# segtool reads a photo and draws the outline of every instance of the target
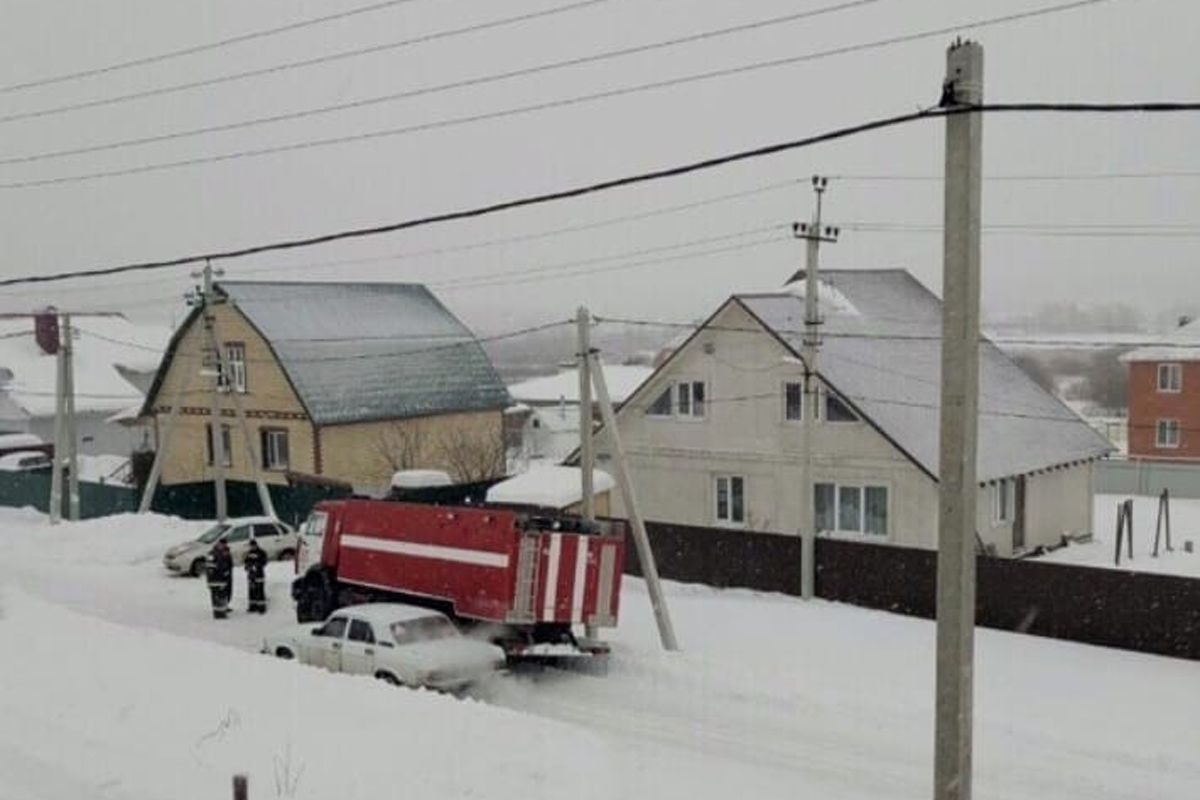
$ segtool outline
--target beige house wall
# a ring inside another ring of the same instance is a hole
[[[715,479],[721,475],[742,476],[745,485],[746,529],[786,533],[798,533],[801,527],[804,444],[801,422],[784,420],[784,382],[802,382],[803,368],[789,351],[738,305],[730,304],[679,352],[669,364],[632,398],[618,420],[643,513],[648,520],[716,527]],[[928,548],[937,547],[938,483],[867,422],[837,423],[817,421],[813,436],[813,480],[822,482],[888,487],[888,535],[829,534],[859,540]],[[1091,528],[1091,464],[1026,477],[1026,547],[1056,543],[1064,532],[1081,533]],[[704,419],[647,416],[644,411],[673,381],[705,380],[708,400]],[[978,489],[977,525],[980,536],[1003,556],[1012,554],[1012,523],[997,524],[992,519],[993,485]],[[611,450],[602,433],[598,447],[601,468],[613,469],[604,456]],[[627,515],[619,492],[613,499],[614,515]]]
[[[300,402],[266,342],[234,307],[223,303],[215,308],[216,332],[222,341],[244,343],[246,353],[246,392],[238,394],[246,413],[251,442],[257,454],[262,428],[282,428],[288,431],[290,471],[316,473],[312,427]],[[213,480],[212,468],[207,462],[206,427],[211,418],[211,401],[216,377],[200,374],[206,338],[202,319],[196,318],[180,338],[172,361],[155,400],[158,440],[162,441],[168,414],[181,386],[188,380],[163,466],[162,482],[168,484]],[[235,416],[233,398],[228,392],[221,395],[222,421],[231,427],[231,466],[224,471],[229,480],[253,481],[252,463],[246,452],[246,440]],[[284,471],[262,473],[270,483],[285,483]]]
[[[350,482],[360,491],[378,493],[388,489],[392,474],[399,469],[436,469],[445,471],[458,480],[479,480],[504,474],[503,414],[499,411],[483,411],[385,421],[326,426],[319,429],[323,474]]]

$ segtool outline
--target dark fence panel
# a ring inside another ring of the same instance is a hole
[[[795,537],[735,530],[654,523],[647,523],[651,546],[660,573],[664,578],[719,587],[736,587],[795,594],[800,594],[800,539]],[[641,576],[641,568],[633,543],[627,549],[626,572]]]
[[[210,481],[162,486],[158,488],[151,506],[153,511],[190,519],[212,519],[216,517],[214,484]],[[330,485],[306,483],[291,485],[269,485],[268,489],[279,520],[297,525],[306,518],[314,505],[323,500],[349,496],[349,489]],[[255,516],[263,513],[254,482],[226,481],[227,513],[231,516]]]
[[[32,507],[43,512],[48,512],[51,481],[51,472],[48,468],[43,470],[0,472],[0,506],[17,507]],[[137,509],[137,494],[133,488],[121,485],[92,483],[80,481],[80,517],[86,519],[133,511]],[[67,486],[64,480],[63,493],[63,517],[67,512]]]
[[[980,626],[1200,661],[1200,579],[980,556],[978,566],[977,621]],[[800,537],[786,535],[653,523],[646,524],[659,570],[663,578],[720,587],[738,587],[800,595]],[[926,618],[936,616],[936,551],[821,538],[816,541],[816,593],[823,599]],[[628,547],[626,572],[641,575],[635,548]]]

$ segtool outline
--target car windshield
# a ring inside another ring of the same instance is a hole
[[[430,616],[393,623],[389,628],[397,644],[401,645],[450,638],[458,636],[458,631],[447,618],[435,616]]]
[[[214,526],[197,538],[197,541],[207,544],[212,544],[230,527],[226,524],[222,523]]]

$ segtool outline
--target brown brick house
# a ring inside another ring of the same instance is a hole
[[[1166,460],[1200,460],[1200,322],[1193,322],[1179,328],[1161,344],[1134,350],[1123,357],[1129,368],[1128,452],[1131,457]]]

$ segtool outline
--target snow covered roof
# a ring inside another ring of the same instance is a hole
[[[1180,327],[1163,337],[1160,344],[1138,348],[1122,356],[1121,360],[1125,362],[1160,361],[1191,361],[1200,360],[1200,319]]]
[[[141,392],[119,373],[118,365],[136,372],[153,371],[166,347],[170,332],[164,327],[135,324],[121,316],[74,316],[71,326],[80,333],[74,340],[75,405],[78,412],[115,412],[141,401]],[[56,356],[45,353],[34,338],[34,320],[30,318],[0,319],[0,368],[7,371],[0,383],[0,390],[30,418],[49,417],[54,414],[56,382]]]
[[[382,283],[221,282],[217,287],[268,342],[314,424],[334,424],[506,408],[510,398],[485,352],[472,333],[422,284]],[[162,380],[157,376],[151,397]]]
[[[509,386],[508,391],[514,400],[530,404],[544,404],[561,402],[579,403],[579,380],[577,368],[569,368],[554,375],[530,379]],[[614,404],[622,403],[653,371],[652,367],[632,365],[604,365],[603,370],[610,396]]]
[[[406,469],[395,472],[391,479],[391,487],[399,489],[410,489],[452,485],[452,480],[449,474],[444,471],[427,469]]]
[[[555,466],[540,466],[491,486],[485,500],[490,503],[534,506],[546,508],[563,509],[580,502],[582,498],[581,470],[577,467]],[[598,495],[611,490],[615,485],[613,478],[603,470],[593,470],[593,492]]]
[[[818,364],[819,374],[886,436],[929,474],[938,474],[941,347],[941,301],[903,269],[886,270],[824,270],[821,277],[846,300],[853,312],[822,308],[824,338]],[[1111,450],[1111,445],[1068,407],[1039,386],[986,338],[980,349],[980,407],[977,476],[981,482],[1071,462],[1099,457]],[[734,297],[799,355],[803,328],[804,300],[790,291]]]

